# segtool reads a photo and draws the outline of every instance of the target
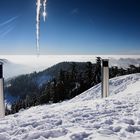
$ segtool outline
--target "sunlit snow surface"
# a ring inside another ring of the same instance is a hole
[[[101,90],[100,84],[92,88],[71,100],[56,104],[48,105],[33,107],[27,110],[21,111],[19,113],[12,115],[6,117],[0,121],[0,140],[47,140],[45,139],[54,140],[127,140],[140,140],[140,74],[131,75],[119,77],[110,80],[110,92],[111,96],[107,98],[103,99],[100,98]]]

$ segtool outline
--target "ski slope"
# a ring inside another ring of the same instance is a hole
[[[0,120],[0,140],[47,140],[45,139],[54,140],[140,140],[140,74],[134,74],[132,75],[122,76],[110,80],[110,97],[101,99],[101,85],[99,84],[93,87],[87,91],[69,101],[64,102],[50,105],[46,105],[34,107],[26,110],[23,110],[16,114],[7,116],[3,119]]]

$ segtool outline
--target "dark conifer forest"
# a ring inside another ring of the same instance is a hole
[[[71,99],[72,98],[80,94],[95,85],[101,82],[101,58],[97,56],[96,63],[86,62],[81,63],[73,62],[64,62],[56,65],[44,71],[38,73],[36,72],[30,74],[24,75],[19,76],[8,81],[7,81],[5,89],[6,97],[9,93],[12,97],[18,98],[13,102],[11,104],[11,109],[8,109],[7,105],[6,107],[6,114],[12,114],[18,112],[19,110],[28,108],[32,106],[47,104],[56,103]],[[135,73],[140,73],[140,66],[137,67],[133,65],[130,65],[127,69],[121,68],[116,67],[118,66],[112,67],[111,66],[109,70],[110,72],[109,77],[112,78],[118,76]],[[43,78],[39,79],[42,75],[43,75]]]

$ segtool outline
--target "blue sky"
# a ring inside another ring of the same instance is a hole
[[[40,38],[40,53],[43,54],[108,54],[140,54],[140,0],[48,0],[47,9],[48,16],[46,22],[41,21]],[[0,54],[35,54],[36,52],[36,0],[0,0]]]

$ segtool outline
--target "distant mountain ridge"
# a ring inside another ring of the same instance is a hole
[[[51,66],[53,67],[47,68],[47,69],[42,71],[38,73],[39,75],[44,73],[45,74],[46,74],[57,77],[61,69],[64,71],[69,71],[70,70],[73,63],[77,64],[76,65],[76,68],[80,71],[82,72],[84,68],[85,70],[87,62],[62,62],[60,63],[59,63],[55,65]]]
[[[16,101],[15,105],[22,101],[25,103],[23,104],[30,103],[24,106],[28,107],[26,106],[36,105],[53,102],[54,103],[70,99],[78,95],[93,86],[101,82],[101,58],[99,57],[98,56],[95,65],[90,62],[62,62],[55,65],[49,68],[39,72],[35,72],[28,74],[21,75],[6,81],[5,84],[5,96],[6,102],[14,104],[12,103]],[[130,67],[124,69],[122,68],[114,67],[110,67],[109,70],[109,76],[110,78],[118,76],[130,74],[135,73],[139,73],[140,71],[140,66],[137,67],[133,65],[128,66]],[[30,100],[32,100],[32,102],[29,103]]]
[[[47,84],[51,79],[55,78],[57,79],[59,75],[60,71],[61,70],[66,71],[70,71],[71,69],[72,64],[75,63],[79,73],[83,71],[86,67],[87,62],[61,62],[51,67],[39,72],[35,72],[28,74],[21,75],[10,79],[5,81],[5,97],[7,101],[7,102],[11,102],[11,103],[15,101],[21,97],[21,98],[25,98],[28,94],[29,96],[31,95],[38,94],[38,88],[39,88],[44,85],[42,84]]]

